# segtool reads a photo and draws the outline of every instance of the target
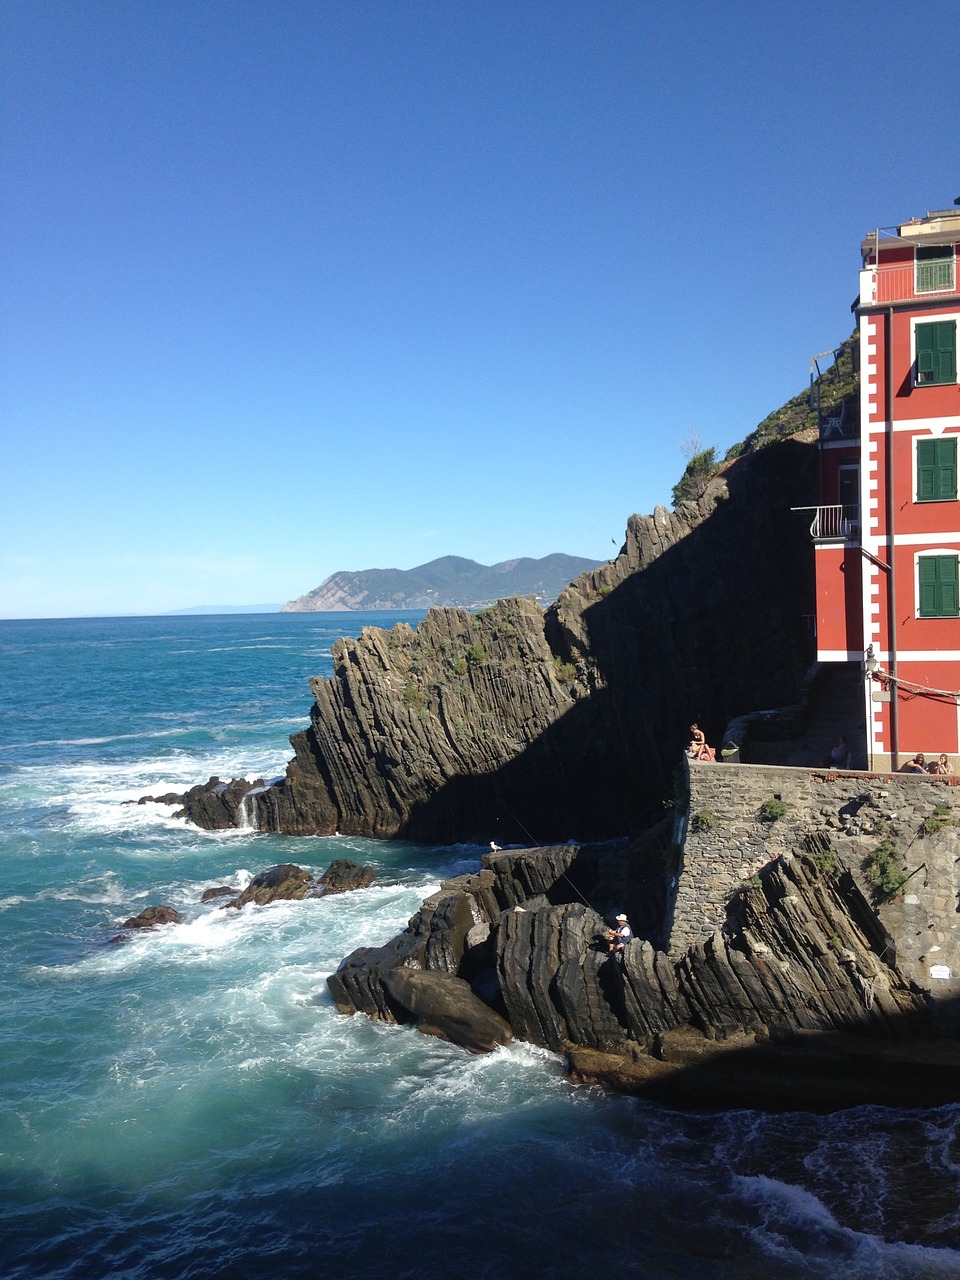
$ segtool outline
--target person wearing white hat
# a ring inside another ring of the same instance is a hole
[[[632,940],[633,934],[626,915],[622,913],[616,916],[616,927],[612,934],[609,944],[610,953],[619,956],[621,960],[625,946]]]

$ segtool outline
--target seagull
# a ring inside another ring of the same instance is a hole
[[[493,851],[501,851],[501,847],[493,841],[490,842],[490,849]]]

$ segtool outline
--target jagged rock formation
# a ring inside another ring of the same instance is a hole
[[[458,1042],[479,1052],[505,1041],[490,1035],[483,1010],[498,1013],[518,1037],[567,1056],[575,1078],[703,1106],[723,1103],[825,1107],[900,1098],[946,1101],[956,1091],[945,1060],[917,1049],[917,1038],[931,1033],[925,998],[884,959],[886,936],[848,873],[825,873],[809,855],[781,856],[730,900],[724,927],[673,962],[643,931],[659,918],[651,885],[670,876],[658,863],[656,841],[602,847],[568,846],[487,854],[481,871],[447,882],[425,902],[403,933],[383,947],[358,949],[327,981],[338,1009],[392,1022],[419,1022],[421,1029],[437,1035],[429,974],[471,985],[478,1022],[472,1031],[469,1008],[458,1008]],[[606,952],[606,920],[580,897],[609,905],[612,892],[632,886],[640,928],[619,962]],[[859,1073],[838,1090],[838,1075],[855,1062]],[[741,1084],[731,1063],[734,1050],[743,1059]],[[910,1053],[890,1047],[911,1038]]]
[[[310,728],[292,738],[295,754],[282,780],[271,784],[238,782],[195,789],[184,800],[184,816],[204,827],[248,822],[262,830],[298,834],[355,833],[378,837],[401,835],[427,842],[474,838],[499,842],[606,837],[638,830],[656,816],[692,719],[715,741],[736,714],[793,703],[814,653],[805,617],[813,613],[813,562],[805,520],[790,509],[816,500],[815,444],[808,432],[727,463],[698,500],[629,520],[624,547],[615,560],[576,579],[545,614],[529,599],[502,600],[488,611],[433,610],[415,632],[402,623],[388,632],[372,628],[333,647],[335,673],[330,680],[314,679]]]
[[[317,588],[283,606],[282,612],[304,612],[356,610],[427,609],[434,607],[461,607],[475,609],[513,595],[533,595],[542,606],[553,600],[574,577],[598,566],[598,561],[555,553],[539,559],[524,557],[486,566],[462,557],[446,556],[409,570],[375,569],[355,572],[340,571],[328,577]]]
[[[298,901],[308,897],[315,898],[368,886],[376,878],[373,869],[345,859],[333,861],[324,874],[317,880],[302,868],[294,864],[281,864],[267,869],[253,878],[247,888],[224,905],[223,909],[240,909],[251,903],[262,906],[275,901]]]

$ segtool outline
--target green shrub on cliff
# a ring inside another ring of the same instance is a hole
[[[703,496],[707,485],[717,469],[717,464],[714,447],[701,450],[690,458],[681,478],[672,490],[672,500],[674,508],[682,502],[696,500]]]
[[[402,690],[402,698],[404,705],[411,707],[422,708],[424,704],[423,695],[416,683],[412,681],[407,681]]]
[[[893,901],[899,894],[908,877],[902,866],[900,854],[893,842],[888,839],[882,841],[866,860],[864,869],[867,877],[873,885],[878,901],[885,903]]]
[[[920,825],[920,834],[925,836],[935,834],[947,827],[954,825],[951,808],[944,805],[936,805],[934,814],[926,817]]]

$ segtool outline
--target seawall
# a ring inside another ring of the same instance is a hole
[[[768,862],[799,849],[835,853],[847,868],[866,898],[874,902],[889,940],[886,960],[938,1000],[960,994],[960,824],[960,779],[685,761],[690,804],[677,815],[673,839],[682,851],[668,927],[670,956],[676,958],[723,926],[733,897]],[[900,892],[884,903],[869,875],[881,846],[895,850],[894,873],[908,876]]]

